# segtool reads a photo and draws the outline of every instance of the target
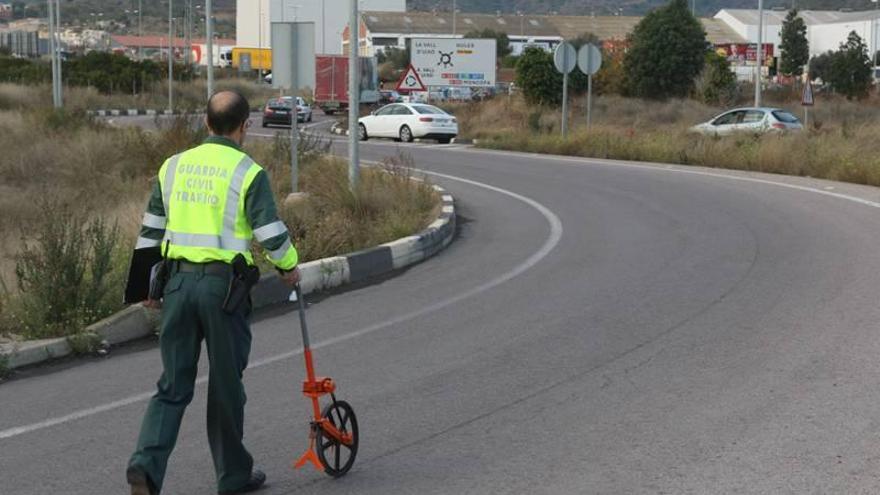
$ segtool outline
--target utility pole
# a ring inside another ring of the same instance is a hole
[[[696,16],[696,0],[692,0],[692,14],[695,18]]]
[[[214,74],[213,69],[214,69],[213,48],[213,29],[212,6],[212,0],[206,0],[205,5],[205,14],[207,45],[207,96],[209,100],[213,93]]]
[[[758,0],[758,16],[759,16],[757,45],[756,58],[756,69],[755,90],[754,107],[760,107],[762,103],[761,82],[763,58],[763,0]]]
[[[60,108],[61,104],[58,98],[56,87],[58,76],[57,71],[57,67],[55,63],[55,59],[57,55],[56,47],[55,28],[55,15],[54,0],[48,0],[48,17],[49,39],[49,46],[51,62],[52,78],[52,95],[54,108]]]
[[[168,108],[169,112],[173,112],[173,49],[174,45],[173,34],[173,0],[169,0],[168,38]]]
[[[454,37],[457,33],[457,1],[453,0],[452,23],[452,33]]]
[[[55,63],[57,66],[57,81],[56,88],[59,108],[63,106],[63,96],[62,92],[63,78],[62,66],[61,47],[61,26],[60,19],[61,15],[60,6],[60,0],[55,0],[55,19],[56,27],[55,31],[58,38],[56,45],[57,54],[55,58]]]
[[[351,189],[355,191],[359,178],[359,127],[358,123],[360,98],[359,83],[359,27],[358,0],[350,0],[349,37],[349,153],[349,180]]]
[[[257,0],[258,4],[258,43],[257,60],[256,62],[258,66],[257,75],[257,83],[261,82],[263,78],[262,62],[263,58],[262,53],[263,44],[262,37],[262,28],[263,24],[262,7],[263,0]]]
[[[142,0],[138,0],[138,37],[139,35],[138,44],[138,55],[139,61],[143,61],[143,40],[142,17],[142,13],[143,9],[142,4]]]

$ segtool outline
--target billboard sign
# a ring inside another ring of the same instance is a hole
[[[411,63],[426,86],[455,87],[494,87],[496,82],[496,39],[413,38],[411,42]]]
[[[733,65],[747,65],[750,61],[753,66],[757,59],[757,44],[746,44],[716,44],[715,49],[717,54],[725,58]],[[769,66],[773,65],[774,51],[774,46],[771,42],[763,45],[763,51],[762,58],[764,65]]]

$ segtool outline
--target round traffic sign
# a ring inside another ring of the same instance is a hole
[[[577,57],[577,62],[578,66],[583,73],[587,75],[593,75],[597,73],[601,66],[602,60],[601,50],[593,44],[585,44],[579,49]]]
[[[565,74],[570,73],[575,68],[576,64],[577,54],[573,46],[567,42],[563,41],[556,48],[554,52],[554,65],[559,72]]]

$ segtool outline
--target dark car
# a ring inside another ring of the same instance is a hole
[[[293,109],[293,97],[283,97],[269,100],[264,109],[262,126],[266,127],[269,125],[275,125],[290,126]],[[312,111],[310,106],[300,97],[296,97],[297,107],[298,122],[312,122]]]
[[[377,103],[384,105],[384,104],[397,103],[404,101],[402,97],[397,91],[389,90],[382,90],[378,93],[380,93],[379,102]]]

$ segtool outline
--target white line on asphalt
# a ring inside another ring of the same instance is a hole
[[[838,198],[874,208],[880,208],[880,202],[873,201],[842,193],[832,192],[833,188],[822,189],[751,177],[746,177],[699,170],[691,170],[677,167],[685,167],[680,165],[648,164],[642,164],[624,161],[583,157],[570,157],[555,155],[547,155],[532,153],[495,150],[485,150],[474,148],[461,148],[456,151],[505,156],[515,156],[523,158],[534,157],[542,159],[569,163],[582,166],[587,165],[595,165],[608,167],[629,168],[652,171],[677,173],[726,179],[737,181],[763,184]],[[731,168],[732,172],[739,171]]]
[[[505,189],[459,177],[428,171],[419,171],[425,174],[471,185],[509,196],[534,208],[546,219],[550,226],[550,233],[540,249],[515,268],[483,284],[461,293],[456,296],[362,329],[322,341],[312,346],[314,350],[357,338],[405,321],[425,315],[489,290],[518,276],[535,266],[557,246],[563,234],[563,228],[560,218],[548,208],[534,200]],[[15,427],[0,431],[0,440],[14,437],[92,416],[149,399],[154,392],[145,392],[126,398],[24,426]],[[289,359],[303,352],[302,347],[292,351],[255,361],[248,368],[253,369]],[[196,380],[196,384],[207,383],[207,376],[201,376]]]

